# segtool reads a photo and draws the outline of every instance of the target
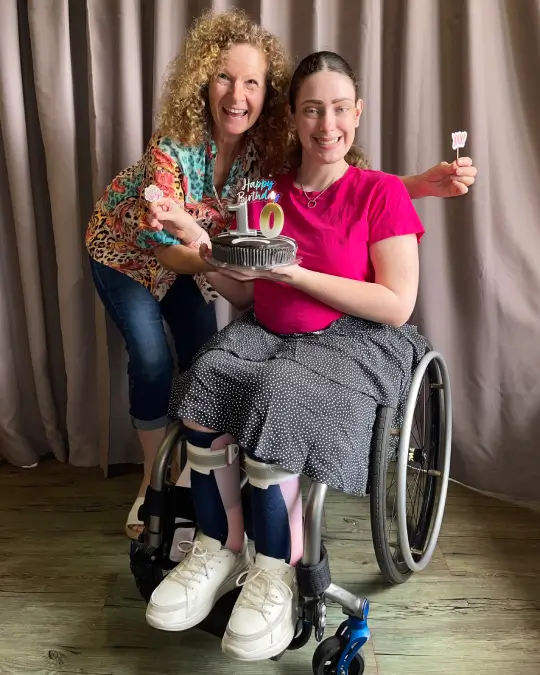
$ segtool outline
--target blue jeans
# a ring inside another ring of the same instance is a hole
[[[173,363],[163,323],[163,318],[170,328],[175,345],[179,371],[187,370],[195,354],[216,332],[217,328],[214,304],[206,304],[191,275],[179,275],[162,300],[158,302],[147,288],[124,273],[90,259],[90,264],[96,290],[108,313],[122,334],[128,355],[128,365],[130,412],[134,426],[139,429],[150,430],[165,427],[169,421],[167,414],[173,374]]]

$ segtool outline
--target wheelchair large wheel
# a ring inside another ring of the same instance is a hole
[[[394,410],[382,407],[378,410],[370,468],[370,498],[372,537],[377,560],[382,573],[388,582],[398,584],[405,582],[413,572],[419,572],[427,566],[435,549],[444,513],[450,468],[452,414],[450,384],[446,363],[440,354],[431,350],[422,359],[414,375],[405,407],[401,429],[392,429]]]

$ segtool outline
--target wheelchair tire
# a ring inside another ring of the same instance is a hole
[[[383,576],[390,584],[404,584],[414,571],[421,571],[428,563],[434,550],[442,519],[448,482],[451,424],[451,403],[448,376],[445,363],[437,352],[428,352],[418,367],[411,390],[414,401],[407,400],[404,427],[407,438],[401,438],[396,464],[397,489],[391,521],[397,520],[398,528],[392,540],[388,525],[389,519],[388,470],[390,462],[390,443],[394,410],[386,408],[378,409],[370,468],[370,499],[372,536],[376,557]],[[410,467],[424,482],[424,487],[419,508],[414,510],[415,520],[407,511],[406,499],[407,471]],[[411,448],[413,429],[412,418],[416,419],[417,410],[421,413],[421,422],[429,441],[425,445],[415,440]],[[428,382],[423,390],[421,382]],[[427,396],[421,396],[422,392],[427,392]]]
[[[392,548],[387,527],[387,479],[388,455],[394,410],[389,408],[380,407],[377,412],[372,454],[370,462],[370,514],[372,539],[377,562],[381,572],[386,580],[392,584],[403,584],[413,574],[402,558],[399,550]]]

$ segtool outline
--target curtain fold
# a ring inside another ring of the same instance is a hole
[[[28,91],[28,78],[32,76],[31,62],[21,54],[29,46],[23,28],[15,2],[0,4],[0,24],[3,28],[0,49],[1,122],[4,174],[1,181],[3,194],[2,230],[10,229],[7,238],[11,248],[2,247],[2,294],[5,312],[2,318],[3,337],[6,342],[2,360],[7,372],[2,382],[2,445],[8,458],[20,457],[20,463],[33,464],[36,460],[36,451],[52,450],[61,460],[66,456],[61,430],[63,413],[62,406],[55,399],[49,368],[45,314],[47,310],[40,273],[42,265],[54,264],[54,260],[44,261],[37,232],[43,222],[42,216],[49,208],[47,195],[39,175],[35,181],[37,167],[32,158],[32,141],[37,142],[36,134],[29,131],[28,126],[36,124],[35,99]],[[37,193],[32,191],[37,182]]]
[[[84,246],[84,231],[94,203],[115,174],[139,159],[154,126],[166,68],[181,47],[187,27],[206,8],[241,7],[281,37],[296,61],[317,48],[339,51],[359,74],[366,106],[357,137],[375,167],[400,174],[417,173],[442,160],[452,161],[451,132],[462,128],[470,132],[466,149],[480,169],[477,183],[466,198],[415,202],[428,231],[421,247],[421,281],[415,321],[450,364],[455,412],[452,477],[474,487],[518,499],[539,500],[540,462],[536,429],[540,420],[540,386],[536,366],[540,361],[540,188],[540,87],[540,0],[193,0],[3,0],[0,4],[0,234],[0,456],[17,465],[32,465],[51,450],[59,460],[87,466],[141,460],[129,420],[125,349],[95,294]],[[229,319],[230,311],[223,303],[218,310],[221,325]]]

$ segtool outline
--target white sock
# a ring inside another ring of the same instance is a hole
[[[184,559],[186,554],[184,551],[180,550],[178,545],[182,542],[192,542],[195,535],[195,529],[194,525],[189,527],[178,527],[175,531],[171,547],[170,556],[171,561],[178,563]],[[175,524],[190,522],[183,518],[175,518]]]

